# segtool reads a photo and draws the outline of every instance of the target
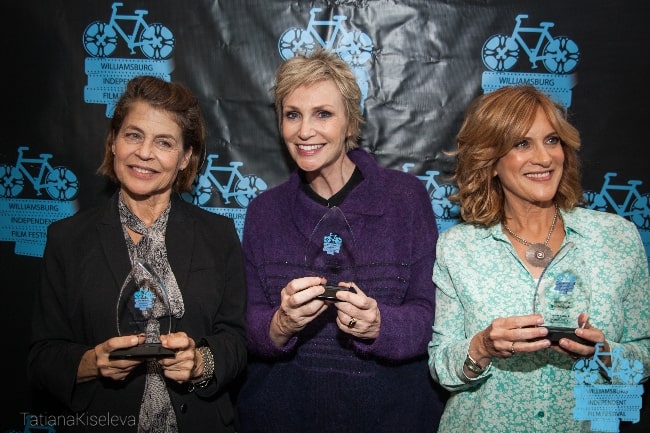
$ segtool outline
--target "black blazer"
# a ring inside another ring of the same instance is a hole
[[[131,268],[127,248],[119,218],[117,202],[119,196],[116,192],[105,205],[83,211],[50,225],[43,261],[42,280],[34,305],[28,371],[33,391],[34,415],[58,416],[56,431],[136,431],[140,404],[144,390],[145,368],[139,368],[122,382],[103,378],[76,385],[77,368],[83,353],[117,334],[116,304],[121,286]],[[167,379],[167,385],[181,432],[234,432],[234,413],[230,393],[233,384],[246,367],[245,309],[246,289],[240,243],[233,221],[185,202],[173,193],[166,235],[168,259],[183,297],[185,308],[184,316],[175,322],[173,331],[183,331],[196,341],[209,345],[214,355],[215,379],[207,388],[197,389]]]

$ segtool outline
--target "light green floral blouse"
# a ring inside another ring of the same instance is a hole
[[[572,374],[573,358],[548,349],[532,353],[518,353],[507,359],[494,359],[490,368],[476,379],[468,380],[463,373],[463,365],[471,337],[488,326],[495,318],[532,313],[536,281],[526,269],[498,224],[488,229],[466,224],[458,224],[441,233],[437,246],[437,257],[432,277],[437,286],[436,313],[432,339],[429,345],[429,365],[431,376],[451,393],[440,424],[439,433],[551,432],[556,433],[589,431],[589,421],[575,421],[573,414],[575,380]],[[614,214],[578,208],[561,214],[565,225],[565,244],[571,242],[576,246],[567,252],[567,257],[589,264],[587,272],[592,288],[590,323],[603,331],[612,350],[621,346],[624,358],[642,361],[645,381],[650,375],[650,282],[647,259],[639,233],[633,223]],[[562,262],[554,260],[547,272]]]

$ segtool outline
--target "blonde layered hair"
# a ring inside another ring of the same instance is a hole
[[[287,60],[278,67],[275,76],[275,84],[273,88],[275,103],[275,109],[278,122],[278,127],[281,131],[283,119],[283,104],[286,97],[299,87],[311,85],[326,80],[331,80],[337,87],[343,99],[348,123],[347,135],[345,145],[347,151],[358,147],[361,133],[361,126],[364,121],[360,107],[362,94],[354,74],[347,63],[334,53],[319,47],[314,53],[298,55]]]

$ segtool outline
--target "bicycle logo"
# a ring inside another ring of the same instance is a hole
[[[39,197],[42,193],[43,188],[53,200],[71,200],[77,195],[79,184],[77,177],[72,171],[63,166],[53,167],[49,162],[52,154],[44,153],[40,154],[40,158],[25,158],[23,153],[30,148],[22,145],[18,149],[18,156],[15,165],[0,164],[0,197],[5,198],[17,197],[22,192],[26,178],[31,184]]]
[[[170,29],[160,23],[148,24],[143,17],[148,14],[148,10],[135,10],[133,15],[118,14],[117,9],[122,6],[123,2],[113,2],[112,7],[112,13],[108,23],[96,21],[88,25],[83,34],[83,45],[88,54],[94,57],[106,57],[111,55],[116,48],[120,37],[126,42],[131,54],[135,54],[135,48],[139,48],[146,57],[152,59],[164,59],[170,56],[174,48],[175,42],[174,36]],[[120,22],[128,22],[132,29],[128,34]]]
[[[496,34],[487,39],[482,48],[482,56],[485,66],[492,71],[505,71],[511,69],[518,61],[520,48],[526,53],[533,69],[537,69],[537,62],[541,61],[549,72],[559,74],[568,74],[576,68],[579,60],[579,52],[578,45],[572,40],[565,36],[553,37],[548,30],[554,26],[554,22],[540,22],[540,27],[522,27],[522,21],[528,18],[528,14],[521,14],[516,17],[516,24],[511,35]],[[524,34],[538,34],[537,40],[534,46],[528,44]]]
[[[426,171],[424,176],[417,175],[418,178],[424,182],[430,198],[435,217],[439,219],[456,219],[460,214],[460,209],[458,205],[449,200],[448,196],[457,192],[458,190],[456,186],[452,184],[438,184],[434,178],[441,173],[439,171],[432,170]],[[411,163],[404,163],[401,171],[408,172],[415,164]]]
[[[601,188],[600,192],[588,191],[584,192],[585,208],[606,211],[611,209],[619,215],[624,217],[634,222],[639,229],[650,230],[650,194],[642,194],[638,191],[637,186],[641,185],[643,181],[637,180],[629,180],[627,185],[617,185],[611,183],[611,178],[616,177],[617,173],[613,172],[609,172],[604,175],[605,180]],[[621,202],[616,200],[622,198]]]
[[[231,161],[228,166],[218,166],[213,163],[219,156],[216,154],[207,155],[207,165],[204,171],[195,178],[191,192],[187,192],[180,194],[185,201],[202,206],[208,202],[212,195],[214,187],[218,190],[225,204],[230,204],[230,199],[233,198],[241,208],[246,208],[252,199],[268,188],[264,180],[255,175],[243,175],[238,168],[244,164],[238,161]],[[225,183],[221,181],[225,179]]]
[[[595,352],[592,359],[581,358],[576,361],[573,367],[574,376],[579,384],[593,384],[598,382],[601,376],[603,371],[611,383],[630,385],[638,384],[643,377],[643,364],[638,360],[630,360],[622,356],[623,348],[617,347],[611,352],[601,351],[605,343],[597,343],[595,346]],[[601,358],[611,356],[611,368]]]
[[[334,15],[331,20],[316,20],[315,15],[323,10],[321,8],[311,8],[310,13],[310,19],[306,29],[294,27],[285,30],[278,41],[278,48],[281,58],[286,60],[300,54],[310,54],[316,49],[317,44],[326,49],[335,52],[347,63],[353,66],[359,66],[369,61],[372,55],[373,44],[369,35],[358,30],[346,31],[342,24],[348,17],[344,15]],[[317,29],[325,29],[328,39],[323,39]]]
[[[628,359],[622,356],[624,349],[618,346],[609,352],[603,351],[604,343],[596,343],[594,355],[591,359],[581,358],[576,361],[573,366],[573,375],[576,380],[574,391],[575,401],[574,418],[579,421],[590,421],[591,430],[602,432],[618,432],[620,421],[638,422],[640,418],[640,411],[642,403],[643,386],[639,384],[645,374],[643,364],[640,360]],[[602,359],[611,357],[611,368]]]

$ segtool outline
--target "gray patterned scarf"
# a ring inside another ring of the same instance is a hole
[[[176,318],[182,317],[184,313],[183,299],[168,261],[165,240],[165,234],[171,203],[154,223],[148,228],[126,205],[120,192],[119,201],[119,212],[124,234],[132,264],[138,259],[148,263],[160,277],[167,288],[172,315]],[[138,433],[174,433],[178,431],[176,418],[162,372],[160,364],[156,361],[147,361],[147,373],[145,386],[140,409]],[[158,320],[151,320],[151,327],[147,324],[147,342],[157,342],[160,333]],[[136,246],[130,238],[127,227],[143,236]]]

